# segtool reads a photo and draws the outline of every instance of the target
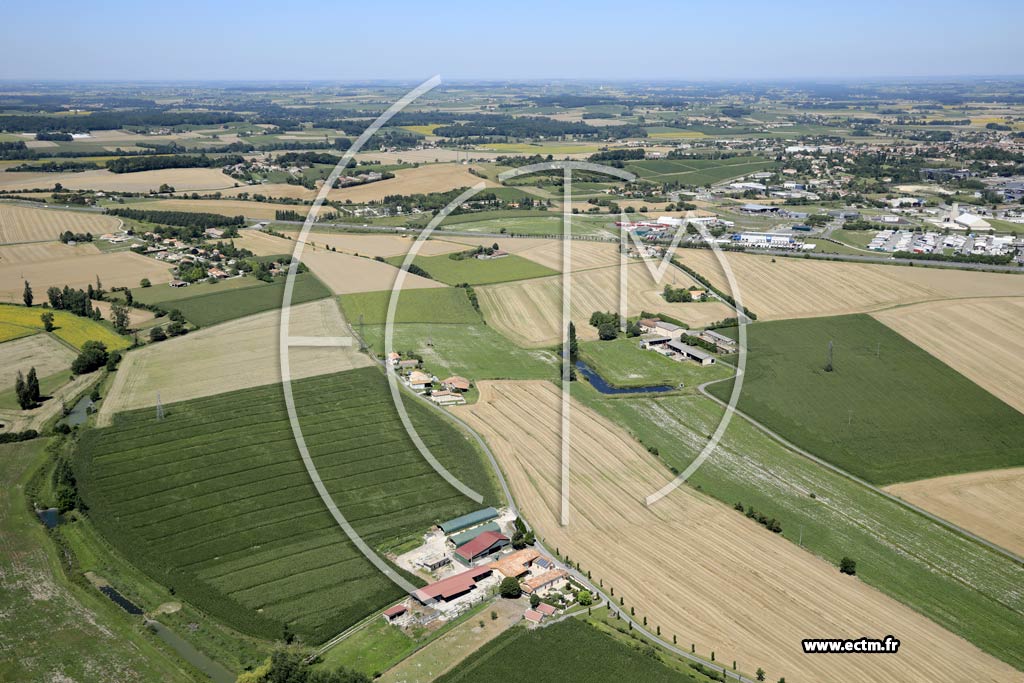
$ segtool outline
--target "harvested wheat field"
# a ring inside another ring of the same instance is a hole
[[[72,247],[59,242],[39,242],[37,243],[25,243],[0,246],[0,265],[24,264],[59,260],[100,254],[99,249],[93,243],[83,243]]]
[[[243,185],[223,191],[222,195],[228,197],[236,197],[242,194],[252,195],[259,194],[272,198],[278,198],[312,200],[317,196],[317,190],[312,190],[300,185],[285,183],[266,183],[254,185]],[[281,208],[296,210],[304,214],[306,207],[285,204]]]
[[[274,310],[239,319],[148,346],[127,354],[99,411],[98,426],[108,425],[113,414],[130,409],[155,405],[158,390],[164,404],[237,390],[281,381],[279,347],[280,311]],[[347,370],[372,364],[372,360],[355,347],[295,347],[290,353],[292,379]],[[322,300],[292,307],[290,333],[295,336],[350,336],[349,330],[334,300]]]
[[[407,254],[416,238],[393,235],[369,234],[358,234],[338,232],[319,232],[314,229],[307,236],[307,242],[319,246],[329,246],[341,252],[365,256],[386,258]],[[420,246],[419,255],[430,256],[460,251],[471,248],[466,244],[438,239],[428,239]],[[299,234],[299,230],[281,231],[295,238]],[[462,242],[464,238],[455,238]]]
[[[169,282],[171,278],[169,266],[158,261],[129,252],[111,252],[20,264],[0,263],[0,301],[20,303],[25,280],[30,281],[38,303],[46,298],[46,289],[50,286],[85,288],[90,284],[95,285],[98,275],[105,289],[117,286],[137,287],[142,278],[147,278],[155,285]]]
[[[60,211],[0,203],[0,243],[5,244],[57,240],[62,232],[102,234],[116,230],[122,224],[119,219],[93,212],[75,211]]]
[[[743,303],[763,320],[825,316],[874,311],[897,305],[940,299],[1013,295],[1024,296],[1024,278],[1017,275],[947,269],[868,264],[779,257],[773,262],[770,256],[731,253],[724,255],[729,261],[739,284]],[[701,249],[682,249],[677,251],[680,261],[694,269],[724,291],[731,290],[713,251]]]
[[[167,184],[179,191],[220,190],[233,187],[237,181],[217,169],[205,168],[185,168],[181,169],[165,169],[116,174],[105,169],[71,173],[26,173],[8,172],[0,173],[0,190],[51,188],[58,182],[66,189],[75,190],[89,189],[116,192],[142,192],[157,191],[161,185]]]
[[[179,199],[162,199],[133,205],[131,208],[150,210],[185,211],[190,212],[206,212],[232,216],[242,215],[248,218],[266,220],[274,220],[277,210],[294,210],[304,215],[308,207],[285,204],[227,199],[216,200],[212,199],[205,200]]]
[[[1024,468],[1010,468],[939,477],[887,486],[885,490],[960,526],[1019,555],[1024,556],[1024,508],[1020,505],[1024,498]]]
[[[991,298],[930,302],[875,312],[874,317],[1013,407],[1024,413],[1024,355],[1020,351],[1021,341],[1024,337],[1024,298]]]
[[[561,275],[476,288],[483,314],[488,323],[518,344],[526,347],[549,346],[560,342],[562,334],[561,326],[562,304]],[[728,317],[733,313],[729,307],[719,302],[687,303],[666,303],[661,294],[664,284],[687,286],[693,283],[685,274],[669,267],[660,283],[656,283],[645,265],[636,261],[629,266],[629,295],[626,309],[630,316],[645,311],[670,315],[695,328]],[[597,330],[588,324],[593,311],[617,311],[619,307],[619,267],[607,267],[574,273],[572,277],[572,318],[581,340],[597,339]]]
[[[436,192],[443,192],[458,188],[471,187],[482,182],[489,187],[498,187],[496,183],[484,180],[469,173],[468,167],[458,164],[427,164],[419,167],[397,170],[394,178],[352,187],[330,190],[328,197],[330,201],[344,201],[349,199],[356,204],[382,200],[386,195],[405,195]]]
[[[303,250],[301,260],[335,294],[343,294],[387,290],[391,289],[399,272],[397,267],[371,259],[338,252],[333,252],[307,245]],[[437,287],[446,287],[443,283],[406,272],[402,289],[413,289]]]
[[[356,158],[360,161],[371,161],[382,164],[415,163],[457,162],[465,159],[468,154],[464,151],[441,148],[429,148],[420,150],[405,150],[389,152],[373,151],[364,151],[357,154]],[[483,150],[473,150],[472,155],[474,159],[493,159],[503,154],[502,153]]]
[[[491,238],[459,236],[452,238],[469,245],[475,246],[479,245],[490,246],[496,243],[504,250],[558,271],[562,271],[564,242],[560,240],[528,238]],[[619,243],[575,240],[571,244],[570,266],[572,271],[586,270],[600,267],[615,266],[619,264]]]
[[[560,393],[550,382],[535,382],[479,382],[480,398],[477,404],[452,409],[486,437],[508,478],[516,501],[548,547],[557,547],[608,586],[666,634],[676,634],[702,652],[716,651],[719,662],[739,661],[742,668],[764,667],[772,676],[794,681],[907,682],[1020,680],[1020,673],[922,616],[775,535],[728,508],[684,486],[649,509],[643,499],[668,481],[671,475],[623,431],[574,401],[572,408],[570,525],[559,525]],[[799,642],[806,637],[852,638],[893,633],[903,642],[898,654],[867,656],[805,656]]]
[[[255,256],[285,255],[291,256],[295,248],[295,241],[286,239],[257,230],[242,230],[239,237],[229,239],[236,247],[251,250]],[[219,240],[211,240],[208,244],[214,244]]]
[[[35,368],[40,379],[69,369],[76,355],[70,348],[50,335],[41,333],[6,342],[0,345],[0,391],[4,391],[14,386],[17,372],[21,372],[26,375],[31,367]]]
[[[155,314],[151,311],[135,308],[129,308],[129,320],[131,327],[137,328],[150,321],[155,319]],[[112,308],[112,303],[108,301],[92,301],[93,308],[99,309],[102,315],[105,320],[112,320],[111,310]]]

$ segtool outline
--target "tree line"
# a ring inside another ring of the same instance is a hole
[[[173,168],[210,168],[243,163],[245,158],[240,155],[229,155],[222,157],[211,157],[204,154],[196,156],[180,155],[149,156],[121,157],[107,161],[106,166],[110,172],[119,174]]]

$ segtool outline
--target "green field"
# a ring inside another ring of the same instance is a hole
[[[224,283],[208,285],[200,290],[200,294],[189,296],[175,296],[155,302],[170,310],[179,309],[188,321],[200,327],[213,325],[268,310],[281,308],[286,278],[280,276],[272,283],[265,283],[254,278],[238,279],[258,283],[251,286],[240,286],[224,287]],[[308,272],[295,275],[292,305],[329,297],[333,294],[313,273]],[[193,285],[176,291],[184,292],[198,286]]]
[[[437,683],[456,683],[484,681],[500,681],[507,683],[572,680],[593,683],[621,683],[625,681],[642,681],[646,683],[684,683],[709,680],[695,673],[688,675],[671,669],[660,661],[660,655],[652,650],[641,651],[642,645],[632,647],[577,619],[568,619],[546,628],[530,630],[524,627],[513,627],[484,646],[455,669],[437,679]]]
[[[682,385],[692,388],[701,383],[731,376],[733,369],[727,365],[719,363],[704,368],[695,363],[674,361],[656,352],[639,349],[637,338],[622,338],[617,340],[584,342],[580,344],[580,357],[609,383],[618,387],[631,387],[661,384]]]
[[[470,303],[466,290],[462,288],[427,288],[423,289],[408,289],[400,291],[394,323],[475,323],[481,320],[480,316]],[[391,290],[341,295],[339,299],[346,319],[353,325],[357,325],[361,315],[365,325],[385,324]]]
[[[91,518],[105,538],[154,579],[175,589],[176,595],[245,633],[278,639],[286,624],[307,643],[322,642],[403,594],[355,549],[320,501],[299,458],[286,415],[281,387],[273,385],[166,406],[167,418],[157,423],[151,409],[119,414],[112,427],[88,432],[81,439],[79,477]],[[295,382],[293,388],[304,436],[321,475],[339,507],[367,542],[381,551],[402,544],[436,522],[480,507],[446,484],[424,460],[403,431],[380,369],[368,368]],[[421,438],[451,472],[491,503],[498,503],[492,476],[472,442],[426,406],[410,401],[407,406]]]
[[[512,281],[557,275],[558,271],[513,254],[501,258],[483,260],[473,257],[454,259],[447,255],[427,256],[419,256],[414,259],[414,263],[425,270],[434,279],[450,285],[465,283],[472,285],[493,284]],[[387,260],[394,265],[399,266],[404,262],[405,256],[398,256]]]
[[[1019,589],[1024,583],[1024,568],[1005,556],[981,546],[833,472],[791,452],[741,418],[735,417],[713,454],[689,480],[689,484],[731,506],[738,501],[780,521],[784,537],[835,565],[843,555],[857,560],[857,577],[1019,669],[1024,665],[1024,645],[1018,636],[1024,629],[1024,598]],[[668,468],[681,472],[696,456],[720,421],[723,409],[705,397],[681,394],[658,397],[605,397],[583,384],[573,389],[573,396],[629,431],[643,445],[656,449]]]
[[[4,546],[0,558],[0,601],[3,617],[0,621],[0,682],[72,680],[84,683],[137,680],[182,683],[197,680],[185,666],[163,650],[155,639],[100,593],[69,582],[60,568],[65,558],[49,540],[45,529],[30,511],[36,496],[30,494],[32,473],[46,462],[45,439],[0,446],[0,537]]]
[[[563,218],[559,212],[546,212],[546,215],[495,218],[489,213],[473,214],[476,220],[461,222],[446,221],[439,226],[435,234],[442,237],[445,230],[491,234],[552,235],[561,235],[563,231]],[[573,234],[597,234],[617,236],[613,223],[617,218],[606,214],[595,216],[579,214],[572,217]]]
[[[646,180],[657,182],[677,182],[687,185],[703,186],[720,182],[728,179],[771,168],[775,165],[774,161],[758,157],[735,157],[721,160],[689,159],[671,160],[667,159],[638,161],[627,164],[626,169]]]
[[[214,283],[206,282],[198,282],[185,287],[172,287],[166,284],[143,288],[139,287],[132,289],[133,300],[147,304],[169,304],[178,301],[208,294],[219,293],[229,290],[257,287],[267,284],[253,277],[243,277],[241,278],[232,278]]]
[[[1019,437],[1024,426],[1024,416],[870,316],[848,316],[757,323],[748,328],[748,366],[738,408],[804,449],[868,481],[879,485],[972,471],[1024,465],[1024,446]],[[825,372],[827,344],[834,342],[834,372]],[[719,398],[729,397],[731,381],[709,389]]]
[[[401,352],[412,351],[422,356],[426,368],[440,377],[455,373],[474,381],[482,379],[555,379],[559,372],[558,357],[550,351],[542,349],[526,350],[516,346],[505,337],[482,322],[472,324],[400,324],[395,326],[395,349]],[[379,356],[383,353],[384,325],[365,328],[367,342]]]

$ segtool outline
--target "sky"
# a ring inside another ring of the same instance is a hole
[[[488,2],[383,0],[284,2],[219,0],[157,3],[101,0],[87,2],[7,0],[0,25],[0,80],[320,80],[423,79],[437,73],[447,80],[474,79],[674,80],[678,81],[893,78],[1023,74],[1024,43],[1019,34],[1019,2],[887,0],[797,2],[786,0],[575,1],[565,0]]]

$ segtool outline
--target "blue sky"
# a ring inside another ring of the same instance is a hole
[[[267,0],[157,3],[104,0],[84,2],[6,2],[0,31],[0,79],[247,80],[314,80],[419,79],[438,73],[448,79],[584,78],[600,80],[830,79],[1021,74],[1024,70],[1024,41],[1019,37],[1019,3],[875,0],[836,3],[777,0],[567,2],[563,1],[411,2],[400,0],[275,3]]]

